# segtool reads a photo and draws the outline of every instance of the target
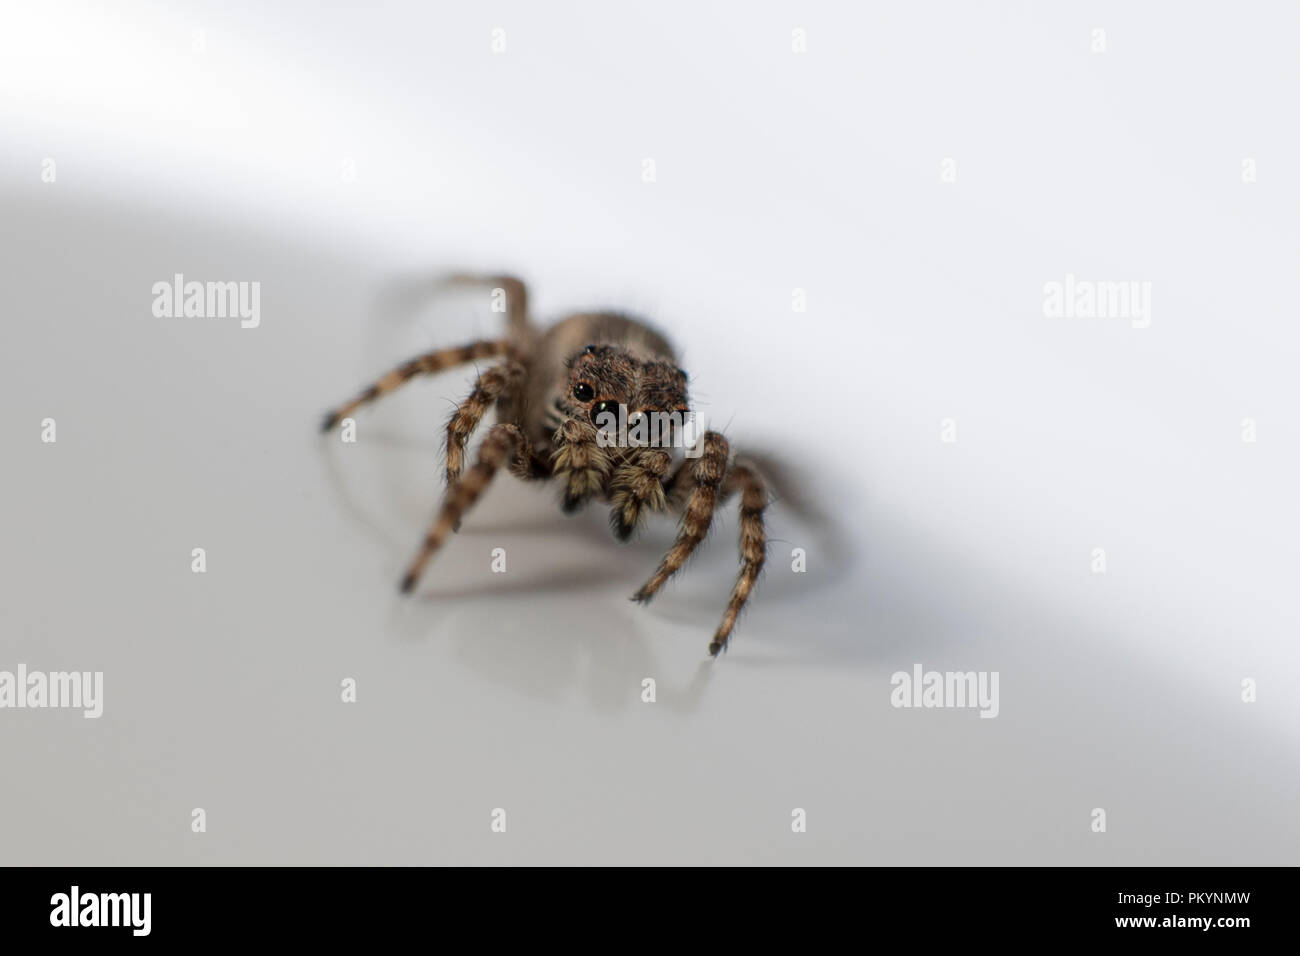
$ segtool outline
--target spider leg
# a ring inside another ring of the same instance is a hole
[[[651,577],[632,598],[639,602],[648,602],[669,578],[681,568],[708,532],[719,495],[719,487],[725,475],[729,449],[727,441],[721,434],[711,431],[704,433],[702,453],[698,459],[690,460],[684,470],[691,484],[676,541]]]
[[[678,463],[669,476],[664,479],[663,485],[667,508],[673,510],[683,508],[692,483],[692,467],[695,463],[695,459],[685,458]]]
[[[528,324],[528,296],[526,284],[516,277],[508,275],[484,275],[469,273],[458,273],[448,277],[447,282],[454,285],[489,285],[501,288],[505,294],[507,313],[507,327],[512,338],[520,339],[526,335]]]
[[[753,589],[765,561],[766,537],[763,516],[768,498],[763,480],[751,464],[738,461],[733,466],[723,484],[723,500],[737,489],[741,492],[740,515],[740,552],[742,564],[739,576],[730,596],[722,621],[709,647],[709,653],[714,656],[724,649],[741,610]]]
[[[491,368],[479,375],[470,394],[457,408],[450,419],[447,428],[446,451],[446,481],[448,488],[452,487],[460,477],[463,469],[465,446],[487,410],[495,401],[514,389],[523,379],[526,373],[523,365],[516,361],[511,360]]]
[[[609,486],[613,507],[610,513],[611,528],[619,540],[627,541],[639,524],[645,510],[660,511],[666,508],[665,478],[672,463],[671,454],[660,449],[644,449],[614,470]]]
[[[432,556],[458,524],[462,516],[474,505],[502,465],[508,462],[514,474],[525,475],[532,471],[533,456],[528,438],[515,424],[497,423],[489,430],[480,447],[476,462],[448,492],[417,556],[410,566],[401,583],[401,590],[405,593],[411,591]]]
[[[394,390],[419,374],[435,374],[474,360],[505,355],[509,353],[511,346],[506,340],[479,340],[463,346],[440,349],[415,358],[397,367],[365,389],[352,400],[327,414],[322,423],[322,431],[327,432],[362,406]]]
[[[601,491],[613,466],[613,459],[609,451],[598,443],[594,426],[575,419],[564,420],[556,432],[553,456],[553,471],[556,476],[564,476],[566,484],[562,505],[566,513],[574,513],[592,496]]]

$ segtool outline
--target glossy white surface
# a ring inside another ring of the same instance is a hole
[[[1279,2],[1232,18],[1168,3],[1090,13],[946,4],[872,11],[750,3],[732,8],[497,5],[489,13],[398,4],[347,14],[305,4],[140,6],[114,17],[89,4],[9,10],[0,37],[4,479],[0,666],[104,671],[105,715],[95,722],[66,711],[0,710],[5,863],[1295,863],[1298,850],[1297,546],[1296,224],[1296,8]],[[362,416],[355,446],[319,438],[318,414],[414,352],[490,334],[498,322],[481,297],[429,294],[439,272],[505,267],[530,279],[539,317],[605,304],[650,315],[680,344],[703,411],[739,445],[779,451],[809,474],[801,489],[834,517],[829,530],[773,507],[771,565],[725,660],[704,658],[735,570],[735,510],[728,510],[702,556],[646,610],[627,601],[672,538],[669,523],[619,548],[599,512],[563,519],[551,491],[501,479],[406,602],[395,587],[440,493],[440,432],[470,373],[418,383]],[[175,275],[262,283],[261,326],[151,316],[152,284]],[[925,668],[1000,673],[1000,716],[891,708],[890,675]],[[1066,277],[1151,282],[1152,322],[1044,318],[1043,284]],[[808,29],[808,53],[791,55],[791,28]],[[208,573],[190,573],[191,548],[207,548]],[[789,571],[793,547],[807,550],[808,574]],[[43,418],[57,419],[58,443],[40,443]],[[489,572],[494,547],[506,548],[508,573]],[[1089,52],[1092,28],[1106,29],[1108,52]],[[1094,807],[1108,811],[1108,833],[1089,831]],[[192,808],[207,810],[207,833],[190,832]],[[807,833],[791,833],[791,809],[807,810]],[[340,703],[339,681],[352,677],[359,700]],[[1258,702],[1241,703],[1242,679],[1258,681]],[[641,703],[642,679],[657,680],[658,702]],[[506,834],[488,829],[496,807],[508,810]],[[1257,160],[1258,182],[1242,183],[1242,158]],[[792,289],[807,290],[807,312],[791,312]]]

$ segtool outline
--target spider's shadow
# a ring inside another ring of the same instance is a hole
[[[410,597],[396,597],[390,628],[404,640],[447,639],[454,644],[457,658],[468,667],[524,696],[559,696],[580,684],[594,709],[611,713],[637,701],[642,679],[652,675],[658,683],[657,701],[662,709],[690,714],[700,704],[714,662],[704,659],[675,683],[655,649],[662,628],[627,598],[637,583],[651,571],[671,535],[662,530],[650,540],[620,546],[611,540],[600,509],[589,509],[575,516],[563,516],[549,491],[502,476],[428,569],[424,581]],[[437,502],[422,516],[414,508],[378,509],[354,487],[337,453],[326,449],[321,455],[330,484],[349,516],[376,540],[390,557],[395,581]],[[425,443],[367,432],[367,446],[380,452],[371,464],[385,471],[398,470],[410,483],[410,453],[430,454]],[[490,555],[497,546],[505,551],[506,573],[492,573]],[[476,555],[474,569],[466,570],[466,554]],[[502,509],[520,519],[501,519]],[[684,641],[692,629],[683,624]]]

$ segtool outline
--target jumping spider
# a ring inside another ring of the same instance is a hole
[[[528,322],[526,286],[516,278],[489,278],[506,293],[507,336],[429,352],[396,368],[325,418],[322,430],[328,432],[357,409],[421,374],[434,374],[478,359],[503,359],[479,375],[473,389],[448,422],[446,444],[446,496],[420,551],[401,582],[401,591],[410,592],[430,559],[504,465],[521,480],[559,480],[563,486],[562,510],[571,514],[593,498],[611,504],[611,526],[618,539],[628,540],[648,511],[681,511],[677,540],[633,600],[648,603],[708,534],[716,506],[739,491],[741,571],[708,652],[714,656],[724,649],[764,564],[766,540],[763,519],[768,493],[754,464],[731,458],[726,438],[707,430],[689,457],[675,458],[672,448],[612,446],[597,439],[598,416],[622,404],[628,412],[688,412],[687,375],[676,363],[671,345],[662,335],[633,318],[606,312],[574,314],[543,330]],[[481,443],[476,463],[464,471],[466,444],[488,408],[495,403],[499,419]]]

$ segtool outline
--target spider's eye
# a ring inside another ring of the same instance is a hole
[[[583,402],[590,401],[594,396],[594,390],[590,384],[580,382],[573,388],[573,394],[576,399]]]
[[[584,349],[584,354],[590,354],[594,353],[596,349],[596,345],[592,344],[588,344]]]

